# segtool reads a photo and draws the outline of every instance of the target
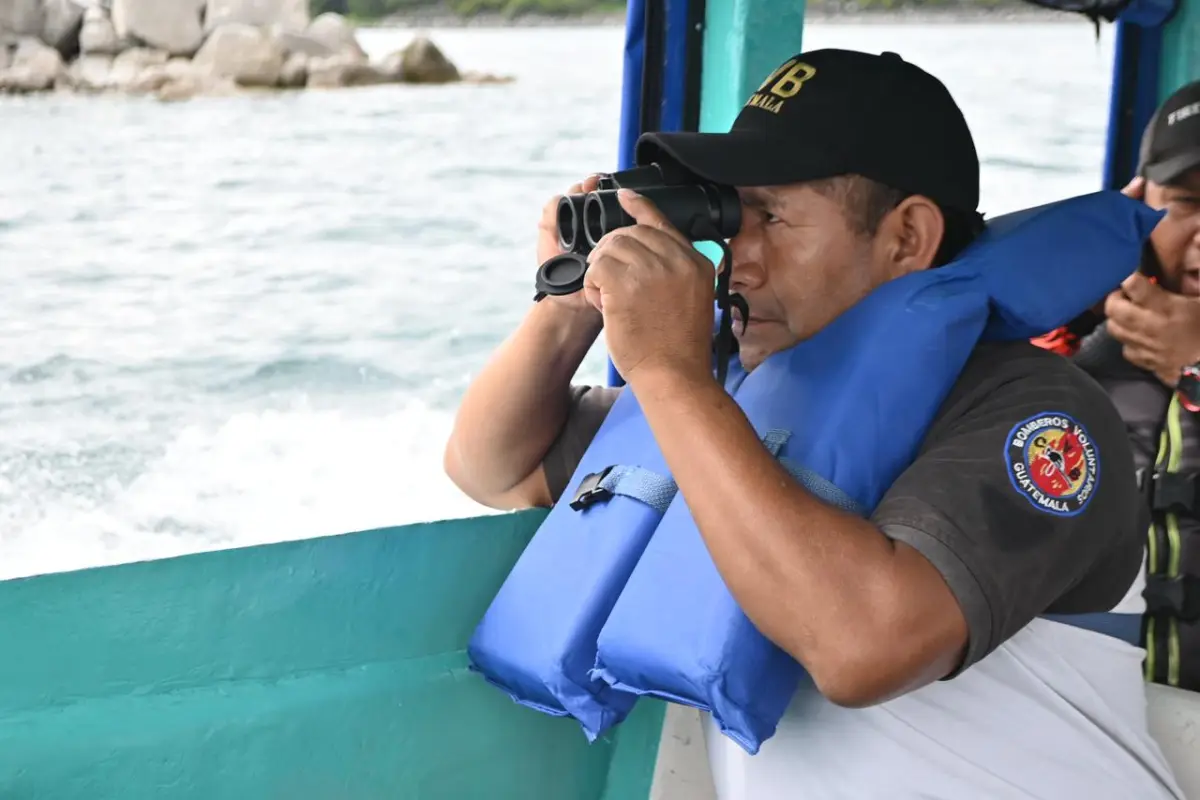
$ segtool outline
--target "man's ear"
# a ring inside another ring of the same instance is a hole
[[[876,239],[877,246],[881,248],[882,260],[888,265],[889,279],[932,267],[945,232],[945,221],[939,206],[923,195],[911,195],[899,203],[881,222]]]

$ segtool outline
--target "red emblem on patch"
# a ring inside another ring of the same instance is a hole
[[[1038,509],[1057,515],[1070,516],[1078,514],[1087,506],[1097,487],[1099,476],[1098,454],[1094,443],[1083,426],[1068,415],[1058,412],[1047,412],[1024,420],[1012,429],[1006,443],[1005,455],[1012,485]]]

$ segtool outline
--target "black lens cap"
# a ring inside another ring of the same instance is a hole
[[[536,290],[539,294],[560,296],[574,293],[582,290],[584,283],[584,275],[588,267],[586,256],[571,252],[550,258],[538,268],[535,283]]]

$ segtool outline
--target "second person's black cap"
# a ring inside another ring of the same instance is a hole
[[[1172,94],[1154,114],[1143,135],[1139,157],[1138,173],[1156,183],[1166,185],[1178,180],[1183,174],[1200,166],[1200,80],[1185,85]]]

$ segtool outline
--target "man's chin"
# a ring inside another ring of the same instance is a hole
[[[747,344],[746,342],[739,340],[738,357],[741,367],[747,371],[751,371],[762,363],[775,352],[778,352],[779,348],[772,349],[753,343]]]
[[[744,369],[749,371],[760,365],[772,355],[789,349],[801,341],[788,336],[775,335],[768,337],[755,336],[754,324],[746,333],[737,337],[738,341],[738,358]],[[769,333],[776,334],[780,333],[778,326],[770,326],[777,328]]]

